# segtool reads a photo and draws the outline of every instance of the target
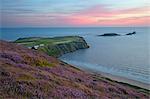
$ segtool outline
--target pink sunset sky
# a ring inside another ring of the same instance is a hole
[[[119,0],[102,0],[104,1],[98,0],[47,0],[2,0],[1,5],[1,27],[77,27],[84,26],[82,27],[91,26],[148,26],[150,25],[149,21],[150,17],[150,9],[148,0],[125,0],[127,1]]]

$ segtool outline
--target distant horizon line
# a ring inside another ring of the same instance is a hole
[[[150,26],[79,26],[81,27],[76,26],[72,26],[68,27],[70,26],[59,27],[55,26],[57,27],[0,27],[0,29],[5,28],[117,28],[121,27],[119,28],[124,27],[130,28],[128,27],[135,28],[140,28],[145,27],[150,28]]]

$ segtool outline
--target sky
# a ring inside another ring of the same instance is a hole
[[[148,22],[150,18],[150,6],[149,0],[0,0],[0,23],[1,23],[0,27],[96,27],[101,26],[99,27],[116,26],[149,26],[150,22]]]

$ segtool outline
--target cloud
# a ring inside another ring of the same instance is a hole
[[[112,5],[106,4],[100,4],[94,0],[94,3],[90,3],[86,1],[78,2],[81,0],[65,0],[67,2],[63,2],[64,0],[63,1],[59,2],[58,0],[54,1],[44,0],[17,0],[19,2],[13,2],[9,0],[6,0],[5,4],[4,2],[2,9],[1,7],[2,13],[1,17],[2,19],[2,24],[5,26],[112,26],[122,26],[139,25],[137,26],[149,25],[148,20],[150,16],[150,7],[141,5],[143,6],[124,8],[118,8],[112,9]],[[112,0],[108,0],[106,1],[110,1]]]
[[[113,10],[109,9],[105,6],[99,5],[95,5],[97,6],[94,6],[90,8],[80,11],[80,12],[67,17],[65,20],[71,21],[69,22],[76,25],[86,25],[84,24],[91,25],[89,24],[94,25],[98,25],[96,26],[101,25],[99,26],[104,25],[122,25],[120,26],[126,25],[124,26],[130,25],[128,26],[133,25],[148,25],[149,23],[147,22],[150,17],[150,14],[148,9],[150,8],[146,6],[142,7],[134,8],[119,10]]]
[[[111,20],[98,20],[100,21],[96,23],[100,25],[117,26],[148,26],[149,25],[148,20],[150,17],[132,17],[130,18],[123,18]]]

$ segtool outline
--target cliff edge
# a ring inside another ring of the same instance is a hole
[[[36,37],[24,38],[20,38],[14,42],[20,44],[32,49],[38,50],[44,52],[49,55],[52,56],[58,57],[62,55],[67,53],[76,51],[76,50],[89,48],[88,44],[86,42],[83,37],[75,36],[63,36],[65,37],[60,37],[46,38]]]

